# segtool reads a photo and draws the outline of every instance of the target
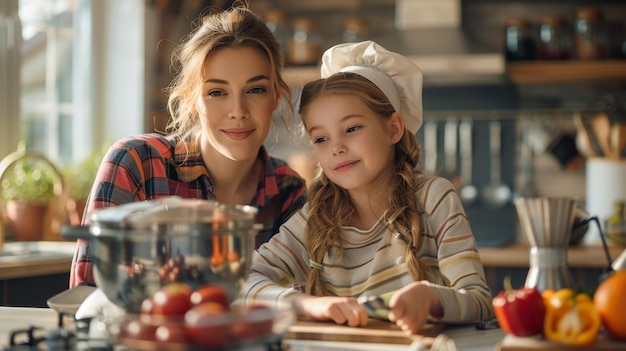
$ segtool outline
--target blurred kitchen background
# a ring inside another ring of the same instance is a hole
[[[369,39],[412,58],[424,71],[423,101],[425,124],[417,135],[424,148],[423,165],[427,173],[445,175],[457,183],[480,246],[501,246],[519,239],[512,199],[516,196],[573,196],[585,207],[585,159],[594,152],[577,140],[575,116],[588,118],[605,111],[620,112],[626,105],[626,2],[619,0],[313,0],[250,0],[252,9],[264,17],[284,42],[288,66],[285,74],[296,93],[304,81],[318,77],[318,60],[324,49],[339,42]],[[197,16],[209,7],[230,7],[231,0],[1,0],[0,11],[0,159],[15,150],[19,141],[25,141],[28,148],[42,153],[58,164],[80,161],[94,149],[127,135],[164,130],[167,119],[164,89],[171,79],[170,50],[190,31]],[[307,142],[278,124],[266,142],[270,151],[300,167],[307,152]],[[591,41],[584,48],[576,44],[582,41]],[[581,27],[578,17],[589,22]],[[578,34],[577,28],[588,32]],[[592,6],[595,10],[580,10]]]

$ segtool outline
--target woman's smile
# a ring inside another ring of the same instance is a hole
[[[222,130],[225,135],[230,138],[234,140],[243,140],[249,137],[256,130],[249,128],[232,128],[230,129],[226,129]]]

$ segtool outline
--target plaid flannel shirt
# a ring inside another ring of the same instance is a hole
[[[92,189],[86,209],[86,213],[95,209],[114,206],[130,202],[150,200],[173,195],[185,198],[208,199],[215,199],[212,182],[197,145],[191,142],[172,136],[164,136],[156,134],[147,134],[121,140],[112,146],[102,162]],[[256,239],[256,247],[267,241],[278,231],[280,226],[305,203],[305,181],[282,160],[269,156],[266,150],[263,146],[257,156],[265,162],[258,185],[257,194],[250,204],[259,210],[255,221],[263,225]],[[70,287],[83,284],[95,285],[93,277],[89,246],[87,241],[79,239],[72,263],[70,275]],[[87,218],[83,215],[83,223],[87,225]]]

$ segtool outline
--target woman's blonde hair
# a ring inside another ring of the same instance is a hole
[[[169,95],[167,106],[171,116],[167,126],[167,131],[184,137],[193,133],[201,127],[194,112],[194,104],[202,91],[204,62],[208,55],[226,47],[251,47],[259,50],[267,56],[272,69],[271,78],[274,84],[275,91],[281,95],[291,113],[287,116],[282,116],[285,122],[293,119],[293,108],[291,100],[291,91],[281,74],[284,62],[281,46],[277,39],[266,25],[262,18],[250,11],[245,3],[226,10],[200,17],[199,24],[180,45],[175,48],[172,57],[172,65],[178,72],[166,91]]]
[[[415,194],[420,184],[421,172],[417,167],[421,152],[414,136],[406,128],[404,134],[399,142],[394,145],[393,176],[387,199],[388,207],[382,220],[388,225],[391,231],[398,233],[400,238],[407,243],[406,259],[411,275],[415,280],[427,278],[429,269],[417,256],[422,244],[422,230],[421,215],[423,211]],[[316,181],[311,184],[307,195],[310,208],[305,231],[305,243],[311,260],[323,264],[323,260],[328,250],[337,250],[337,254],[341,254],[343,248],[342,227],[347,226],[354,211],[349,194],[346,190],[334,184],[322,173]],[[303,88],[299,111],[305,126],[307,121],[307,110],[311,103],[320,96],[333,95],[350,95],[359,98],[365,105],[382,118],[388,119],[395,111],[388,99],[376,85],[359,75],[352,73],[337,73],[325,79],[320,79],[306,84]],[[313,268],[306,285],[306,292],[320,297],[328,294],[322,276],[322,270]]]

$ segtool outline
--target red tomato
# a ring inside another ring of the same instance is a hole
[[[128,322],[123,329],[123,336],[128,338],[142,340],[147,340],[151,341],[155,339],[155,332],[157,328],[156,326],[146,323],[140,319],[133,319]]]
[[[192,293],[191,287],[185,284],[177,282],[173,282],[167,284],[154,294],[153,299],[153,314],[162,315],[184,315],[191,307],[190,297]]]
[[[216,302],[221,304],[227,307],[229,306],[227,293],[221,286],[212,284],[208,284],[200,287],[195,290],[191,295],[190,300],[193,305],[198,305],[207,302]]]
[[[168,343],[187,343],[190,341],[187,335],[185,327],[183,323],[169,323],[158,327],[155,332],[155,337],[157,341]]]
[[[185,315],[185,326],[187,333],[191,340],[203,347],[211,349],[219,349],[224,348],[229,340],[230,324],[228,317],[229,309],[223,305],[217,302],[206,302],[191,308]]]

